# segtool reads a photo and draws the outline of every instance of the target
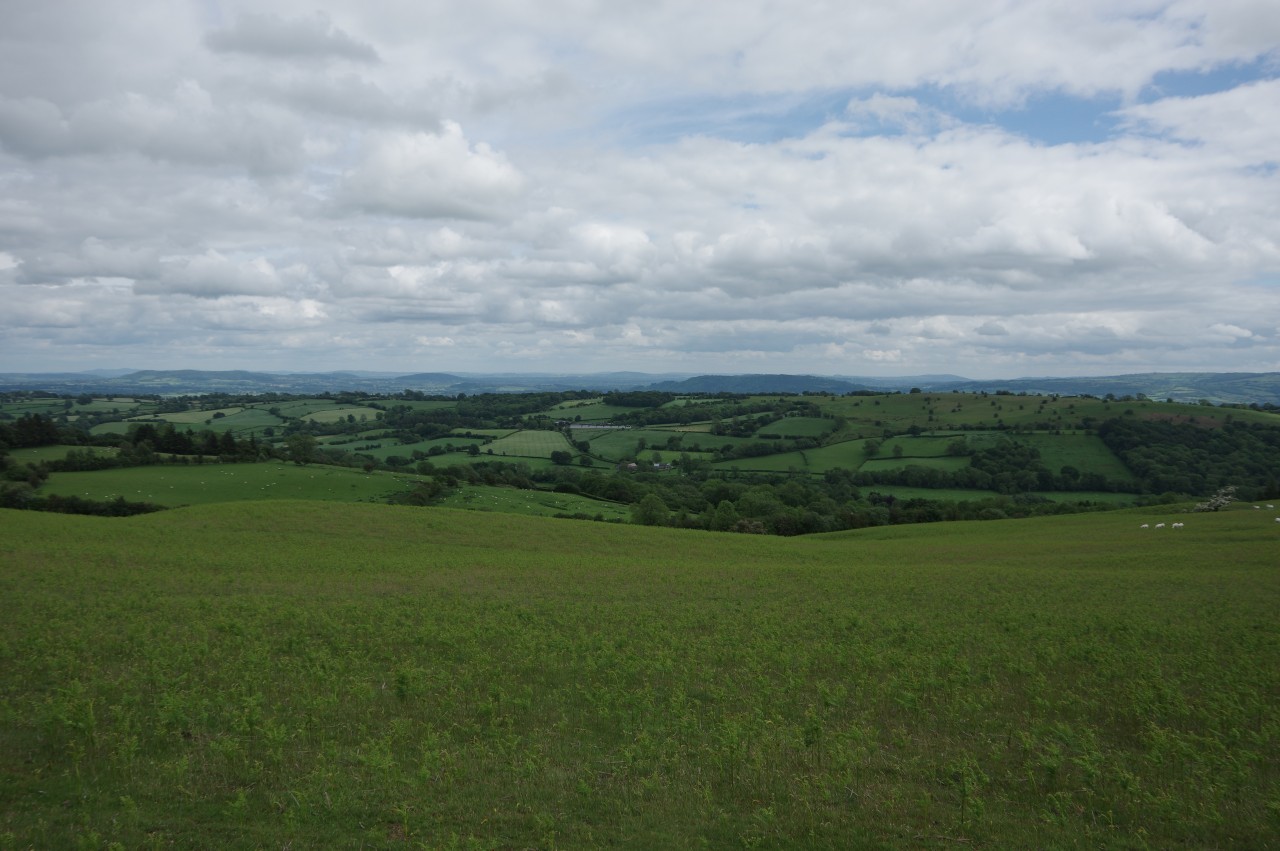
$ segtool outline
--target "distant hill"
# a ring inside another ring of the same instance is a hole
[[[1155,399],[1218,404],[1280,404],[1280,373],[1148,373],[1095,377],[1051,377],[990,380],[976,380],[953,375],[923,375],[892,377],[826,376],[777,374],[718,375],[662,374],[615,372],[587,374],[444,373],[434,372],[404,374],[339,371],[315,373],[275,373],[248,371],[162,370],[97,370],[90,372],[32,373],[0,373],[0,390],[37,390],[58,393],[193,395],[216,393],[251,394],[269,393],[308,394],[331,392],[398,393],[406,389],[444,395],[512,392],[585,390],[600,391],[645,389],[681,393],[845,393],[861,391],[905,392],[913,388],[934,392],[1024,392],[1030,394],[1144,396]]]
[[[679,393],[717,393],[724,392],[750,394],[761,393],[786,393],[825,392],[839,394],[871,389],[867,384],[856,384],[844,379],[806,375],[766,374],[746,375],[707,375],[697,376],[680,381],[669,381],[653,383],[647,389]]]
[[[98,370],[78,373],[0,373],[0,390],[37,390],[66,394],[93,393],[101,394],[192,395],[215,393],[245,394],[272,393],[305,394],[348,391],[372,393],[398,393],[405,389],[441,395],[541,391],[592,390],[603,391],[633,389],[661,379],[684,378],[687,374],[665,375],[625,372],[580,375],[534,374],[373,373],[350,371],[313,373],[275,373],[243,371],[164,370]]]
[[[1150,398],[1183,402],[1207,401],[1214,404],[1247,404],[1251,403],[1280,405],[1280,373],[1147,373],[1099,377],[1032,378],[992,381],[964,381],[935,385],[927,389],[970,392],[1003,390],[1033,394],[1088,395],[1103,397],[1110,393],[1118,397],[1144,395]]]

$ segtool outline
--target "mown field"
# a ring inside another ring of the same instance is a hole
[[[1004,522],[936,524],[784,539],[389,506],[281,502],[209,505],[116,520],[0,510],[0,842],[4,847],[845,848],[1277,848],[1280,831],[1280,524],[1250,508],[1209,515],[1130,511]],[[1178,519],[1185,529],[1141,530],[1139,524]]]

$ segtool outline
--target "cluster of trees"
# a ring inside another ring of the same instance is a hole
[[[776,439],[767,441],[762,440],[736,445],[723,445],[716,450],[717,460],[728,461],[736,459],[742,459],[794,452],[802,452],[820,447],[821,442],[813,438],[802,437],[789,440]]]
[[[568,467],[530,471],[526,465],[495,462],[431,471],[442,487],[431,487],[433,494],[442,495],[462,481],[533,488],[549,486],[560,492],[580,494],[631,506],[635,523],[763,534],[794,535],[894,524],[966,519],[991,519],[1100,509],[1091,503],[1060,503],[1024,494],[975,501],[899,500],[890,495],[861,491],[850,471],[833,469],[820,479],[764,474],[727,478],[716,476],[699,477],[646,474],[620,475]]]
[[[159,511],[165,507],[153,503],[128,501],[120,497],[113,500],[97,501],[74,496],[40,495],[28,485],[0,484],[0,508],[8,508],[72,514],[119,517]]]
[[[37,414],[25,414],[11,422],[0,422],[0,451],[5,451],[9,448],[25,448],[52,445],[61,441],[63,429],[49,416]]]
[[[181,430],[169,423],[142,423],[130,429],[127,442],[136,447],[145,445],[154,452],[184,455],[199,455],[223,457],[233,460],[256,460],[260,451],[260,445],[255,437],[251,435],[245,439],[238,439],[229,431],[220,433],[210,430],[194,432],[190,428]]]
[[[1128,466],[1145,491],[1151,493],[1170,492],[1203,495],[1230,485],[1237,486],[1242,499],[1261,499],[1280,498],[1280,472],[1277,462],[1280,457],[1280,429],[1262,424],[1228,420],[1220,429],[1162,420],[1119,418],[1100,423],[1097,432],[1105,444]]]
[[[657,408],[642,408],[614,417],[614,422],[634,426],[684,424],[711,421],[713,434],[733,434],[735,428],[744,430],[742,436],[749,435],[762,426],[788,415],[823,416],[820,408],[811,400],[794,397],[782,397],[764,400],[729,394],[717,394],[712,401],[702,400],[695,404]]]
[[[604,394],[602,400],[604,404],[612,406],[634,408],[658,408],[676,399],[675,394],[667,392],[653,391],[617,391]]]

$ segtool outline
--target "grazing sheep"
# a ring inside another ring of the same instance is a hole
[[[1140,528],[1145,529],[1149,528],[1150,524],[1144,523],[1145,524],[1141,524]]]
[[[1183,522],[1175,522],[1171,524],[1171,528],[1177,529],[1185,527]]]
[[[1156,524],[1155,528],[1159,529],[1160,528],[1164,528],[1166,524],[1162,522]]]

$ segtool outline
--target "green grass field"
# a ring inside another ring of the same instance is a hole
[[[379,411],[375,409],[361,406],[353,407],[337,407],[309,412],[302,419],[322,423],[332,423],[355,418],[351,421],[374,421]]]
[[[966,457],[912,457],[908,456],[896,457],[892,455],[886,457],[882,455],[865,461],[860,469],[870,472],[904,469],[909,466],[915,466],[952,472],[963,469],[969,465],[970,459]]]
[[[584,514],[593,518],[600,514],[604,520],[630,521],[630,507],[573,494],[518,489],[506,487],[476,486],[466,486],[440,503],[442,507],[450,508],[550,517],[560,514]]]
[[[1280,620],[1279,523],[1250,510],[1191,516],[1168,509],[1015,521],[886,528],[790,540],[434,509],[282,502],[208,505],[118,520],[0,510],[0,835],[5,847],[852,848],[1275,848],[1280,832]],[[1186,529],[1140,529],[1138,525],[1177,519]]]
[[[300,466],[283,462],[257,464],[231,464],[167,465],[53,474],[41,488],[40,493],[79,497],[102,501],[121,496],[130,501],[143,501],[170,506],[252,500],[307,499],[349,502],[379,500],[410,487],[401,478],[385,472],[365,473],[359,470],[325,466]]]
[[[618,416],[634,412],[634,408],[607,405],[598,399],[593,400],[577,400],[563,403],[546,410],[547,415],[555,419],[580,420],[584,422],[607,422]]]
[[[392,456],[412,457],[413,451],[427,452],[434,446],[446,447],[444,446],[464,447],[472,444],[483,445],[483,440],[458,437],[439,438],[401,445],[395,438],[385,437],[372,439],[372,445],[376,448],[369,448],[371,444],[363,441],[335,446],[336,449],[342,449],[382,460]]]
[[[1010,426],[1034,426],[1039,423],[1075,423],[1086,417],[1099,421],[1131,413],[1135,416],[1194,416],[1220,422],[1226,414],[1215,409],[1194,405],[1151,401],[1109,402],[1105,400],[1073,397],[990,395],[955,393],[924,393],[920,394],[893,394],[865,397],[846,396],[821,400],[824,411],[847,418],[849,433],[878,437],[878,431],[886,428],[900,433],[913,424],[936,430],[995,426],[998,422]],[[1236,409],[1230,412],[1232,416],[1249,421],[1267,422],[1267,413]]]
[[[216,414],[223,414],[218,419],[240,413],[246,409],[242,407],[230,407],[228,408],[213,408],[206,410],[193,410],[178,412],[158,414],[148,419],[168,422],[178,425],[186,425],[193,426],[197,424],[203,425],[208,420],[212,420]]]
[[[834,420],[815,417],[785,417],[766,426],[762,426],[757,432],[756,436],[760,437],[761,433],[778,435],[784,438],[794,438],[803,437],[820,438],[831,432],[835,426]]]
[[[1017,436],[1018,440],[1035,447],[1040,453],[1042,463],[1055,474],[1064,466],[1072,466],[1083,472],[1099,473],[1114,481],[1125,481],[1131,479],[1131,473],[1098,436],[1080,434],[1066,435],[1032,434]]]
[[[655,450],[667,457],[678,457],[679,452],[696,445],[701,447],[703,451],[710,451],[725,445],[735,446],[755,442],[750,438],[712,435],[708,433],[687,432],[674,429],[624,429],[605,431],[583,430],[573,431],[574,440],[585,440],[589,442],[592,453],[615,462],[624,458],[635,458],[640,440],[645,441],[645,447],[640,453],[645,461]],[[673,450],[665,449],[672,436],[680,438],[681,448]]]
[[[92,452],[100,457],[115,456],[119,451],[114,447],[90,447],[66,445],[51,445],[47,446],[12,449],[8,452],[12,459],[21,463],[37,463],[42,461],[61,460],[71,451],[77,451],[83,453]]]
[[[816,475],[836,467],[851,470],[858,470],[866,460],[865,441],[849,440],[813,449],[716,462],[712,464],[713,469],[727,471],[787,472],[794,469]]]
[[[577,452],[560,432],[532,430],[523,430],[493,441],[484,448],[485,453],[491,449],[494,455],[517,456],[525,456],[535,458],[549,458],[552,452],[561,451]]]

